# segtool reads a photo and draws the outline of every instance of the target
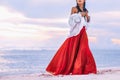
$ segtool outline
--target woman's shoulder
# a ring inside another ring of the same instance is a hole
[[[71,14],[79,12],[78,11],[76,7],[72,7],[71,12]]]

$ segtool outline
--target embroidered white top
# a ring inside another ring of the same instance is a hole
[[[83,27],[84,25],[87,29],[87,23],[84,17],[82,17],[80,11],[79,13],[75,13],[71,15],[70,14],[69,21],[70,22],[68,22],[70,26],[70,28],[69,37],[76,36],[78,34],[79,34],[80,31]]]

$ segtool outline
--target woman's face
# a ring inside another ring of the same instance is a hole
[[[85,0],[76,0],[78,4],[84,4]]]

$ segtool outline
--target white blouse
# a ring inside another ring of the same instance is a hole
[[[69,23],[70,27],[69,37],[76,36],[78,33],[79,35],[80,30],[84,27],[83,26],[87,27],[87,23],[84,17],[81,16],[81,13],[75,13],[71,15],[70,15],[68,23]]]

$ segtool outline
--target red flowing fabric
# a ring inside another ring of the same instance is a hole
[[[75,75],[84,74],[95,73],[96,75],[97,71],[95,61],[93,56],[89,48],[87,35],[86,32],[85,27],[83,27],[78,35],[68,38],[67,38],[58,50],[49,64],[46,69],[46,71],[47,71],[53,74],[53,75],[57,75],[61,74],[63,75],[74,74],[72,75],[77,74]]]

